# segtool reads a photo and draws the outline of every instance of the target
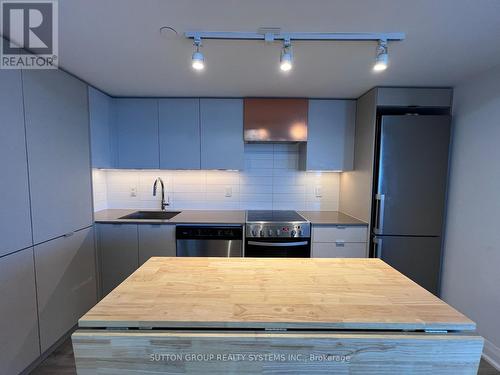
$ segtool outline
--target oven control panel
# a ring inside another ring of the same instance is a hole
[[[295,222],[293,223],[246,223],[246,237],[249,238],[309,238],[311,235],[310,222]]]

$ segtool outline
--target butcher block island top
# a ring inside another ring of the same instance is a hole
[[[379,259],[304,259],[240,258],[165,258],[154,257],[148,261],[78,321],[81,328],[170,328],[299,329],[348,330],[428,330],[475,331],[475,323]]]

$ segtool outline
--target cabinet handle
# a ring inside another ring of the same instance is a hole
[[[70,237],[74,235],[74,232],[70,232],[65,234],[62,236],[67,238]]]
[[[345,241],[341,240],[337,240],[336,242],[335,240],[336,247],[344,247],[345,245]]]

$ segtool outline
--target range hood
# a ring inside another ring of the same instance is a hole
[[[303,142],[307,141],[308,100],[304,99],[249,98],[244,98],[244,140],[247,142]]]

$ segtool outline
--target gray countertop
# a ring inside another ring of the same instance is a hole
[[[315,225],[368,225],[367,223],[343,213],[338,211],[299,211],[300,216],[301,215]]]
[[[150,219],[146,220],[142,219],[121,219],[119,218],[140,210],[138,209],[108,209],[99,211],[94,214],[96,223],[146,223],[153,224],[157,223],[170,224],[245,224],[245,211],[243,210],[189,210],[182,210],[180,213],[169,220],[155,219]],[[140,209],[142,211],[149,211],[147,210]]]
[[[245,210],[182,210],[181,213],[169,220],[155,219],[146,220],[142,219],[119,219],[140,209],[107,209],[99,211],[94,214],[96,223],[138,223],[153,224],[157,223],[168,224],[245,224]],[[340,212],[336,211],[298,211],[301,215],[315,225],[367,225],[367,223]],[[144,212],[149,210],[140,210]]]

